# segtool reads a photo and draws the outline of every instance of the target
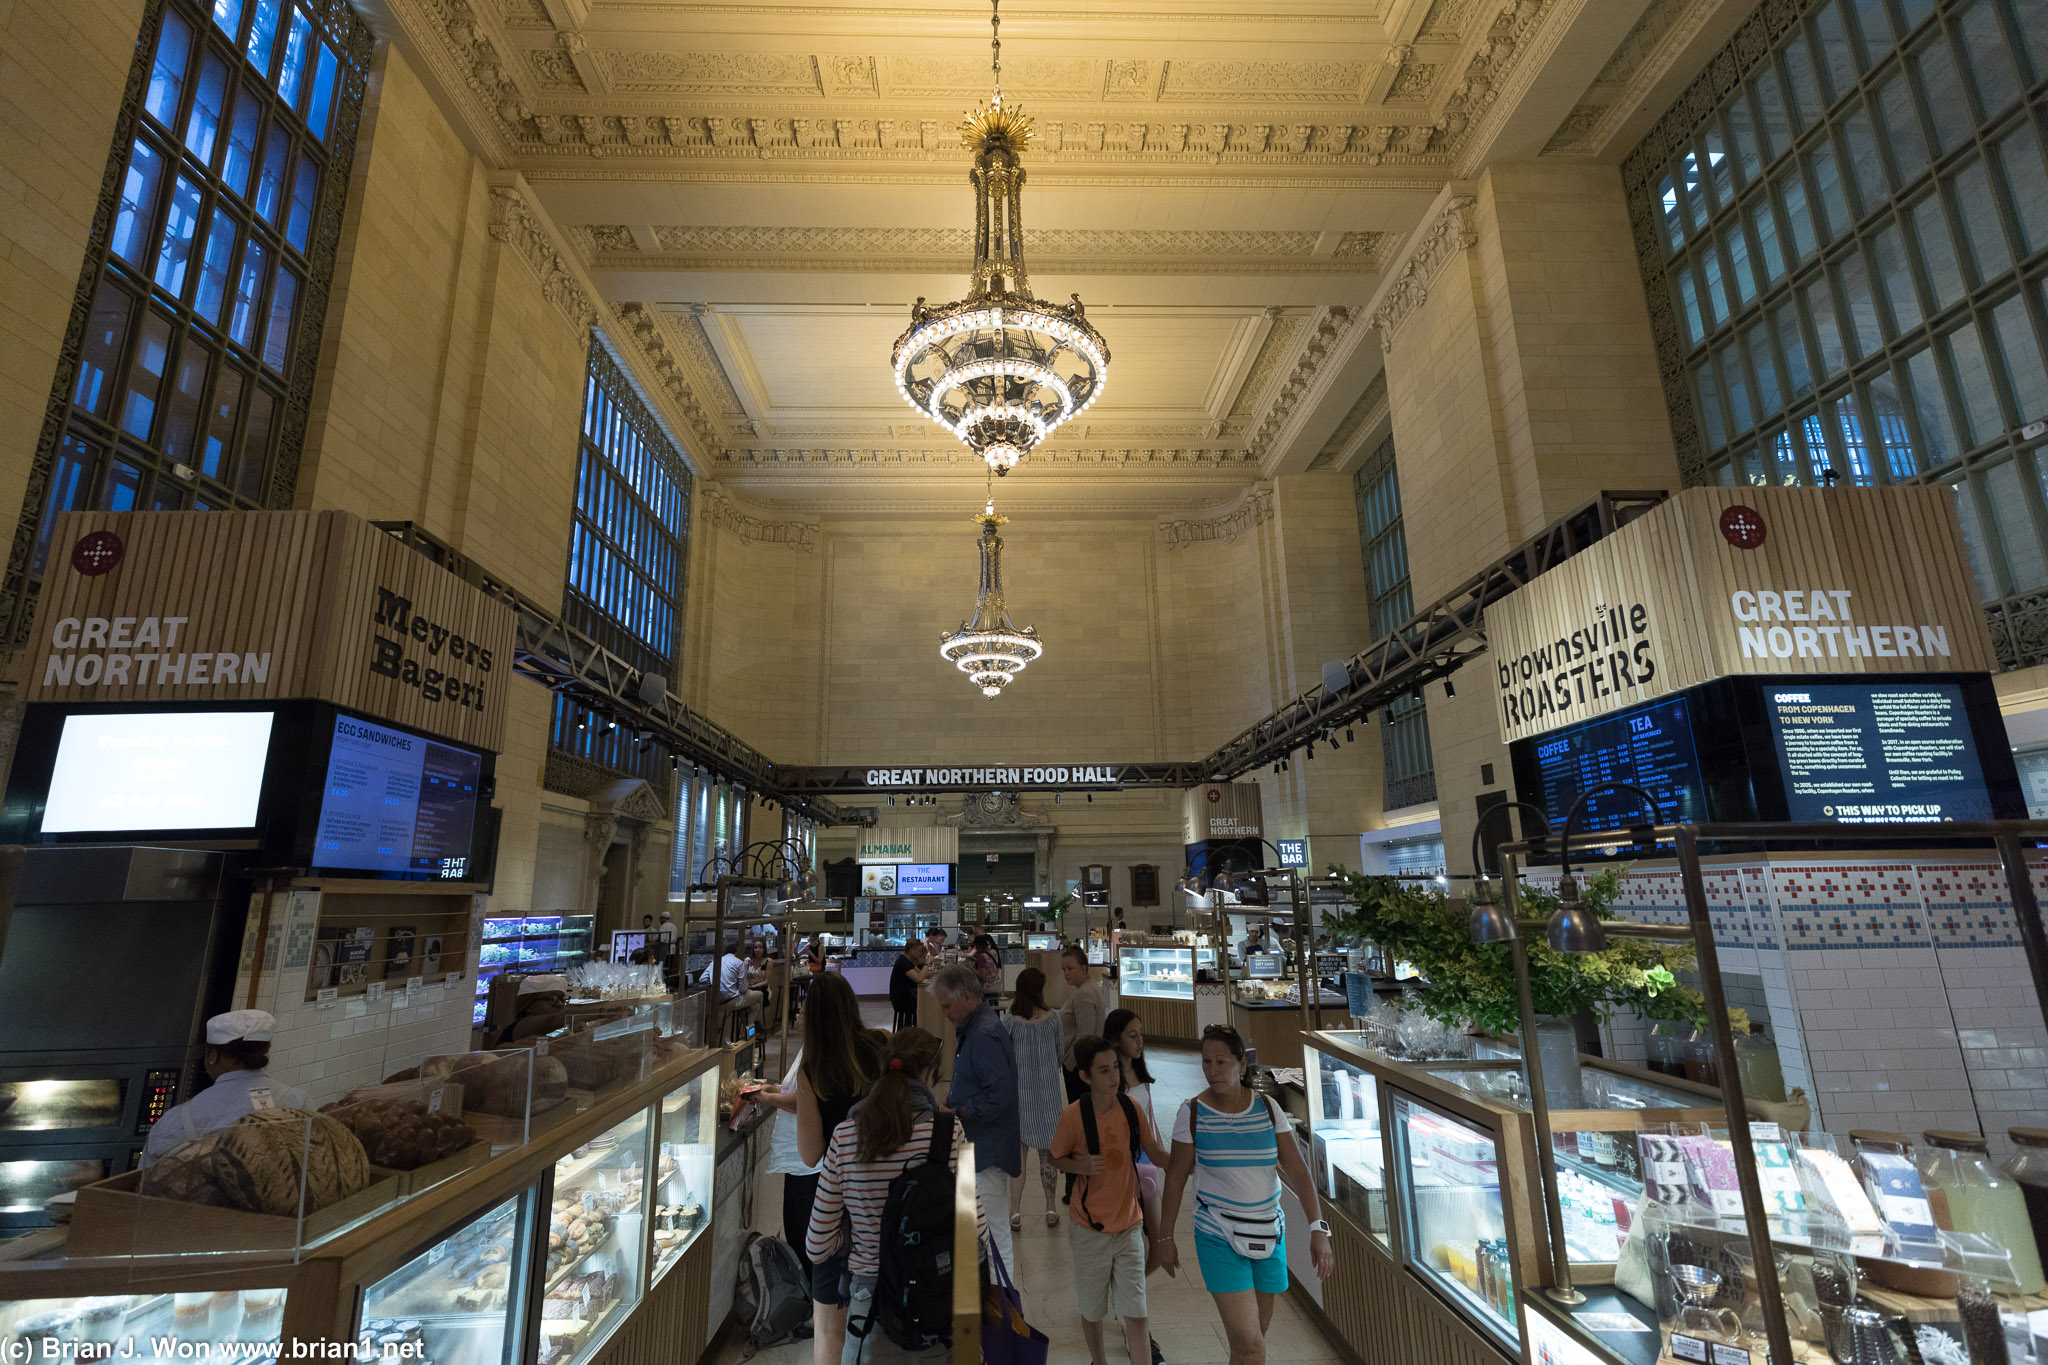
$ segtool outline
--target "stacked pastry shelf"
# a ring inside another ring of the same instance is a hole
[[[594,915],[556,915],[486,918],[480,945],[472,1022],[483,1024],[490,979],[502,971],[515,969],[524,972],[559,971],[591,958]]]

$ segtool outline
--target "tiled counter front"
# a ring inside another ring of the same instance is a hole
[[[1857,1127],[1918,1133],[1929,1128],[1982,1129],[2000,1156],[2009,1151],[2008,1128],[2048,1125],[2048,1035],[2034,993],[2003,871],[1995,860],[1936,856],[1897,860],[1773,857],[1708,865],[1704,879],[1729,1000],[1769,1019],[1789,1086],[1803,1086],[1813,1099],[1819,1124],[1840,1136]],[[1626,919],[1677,924],[1685,918],[1680,872],[1662,861],[1632,866],[1617,907]],[[1624,1059],[1643,1056],[1642,1025],[1617,1020],[1614,1040]],[[2037,896],[2048,896],[2048,864],[2035,863],[2032,871]],[[1537,869],[1528,879],[1554,888],[1556,869]]]

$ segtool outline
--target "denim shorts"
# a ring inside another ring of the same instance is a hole
[[[814,1303],[843,1308],[849,1304],[849,1291],[847,1271],[849,1253],[844,1250],[822,1261],[813,1263],[810,1268],[810,1297]]]

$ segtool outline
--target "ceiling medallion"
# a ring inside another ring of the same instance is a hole
[[[1008,519],[995,513],[992,498],[976,521],[982,529],[979,542],[980,574],[977,607],[973,617],[942,637],[941,656],[965,673],[986,697],[995,697],[1030,663],[1044,652],[1033,627],[1016,627],[1009,618],[1004,601],[1000,561],[1002,541],[996,529]]]
[[[1062,306],[1033,299],[1024,262],[1021,195],[1026,176],[1019,157],[1032,135],[1031,119],[1018,108],[1003,106],[1000,87],[999,0],[992,0],[994,94],[988,107],[978,107],[962,124],[962,142],[975,155],[970,180],[976,191],[975,258],[968,296],[931,308],[921,296],[913,306],[911,327],[895,342],[892,357],[897,388],[908,404],[953,432],[999,476],[1007,473],[1054,429],[1096,402],[1104,386],[1109,358],[1107,342],[1086,319],[1078,293]]]

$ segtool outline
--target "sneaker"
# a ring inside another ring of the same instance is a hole
[[[1152,1365],[1165,1365],[1164,1357],[1157,1339],[1153,1337],[1150,1342]]]

